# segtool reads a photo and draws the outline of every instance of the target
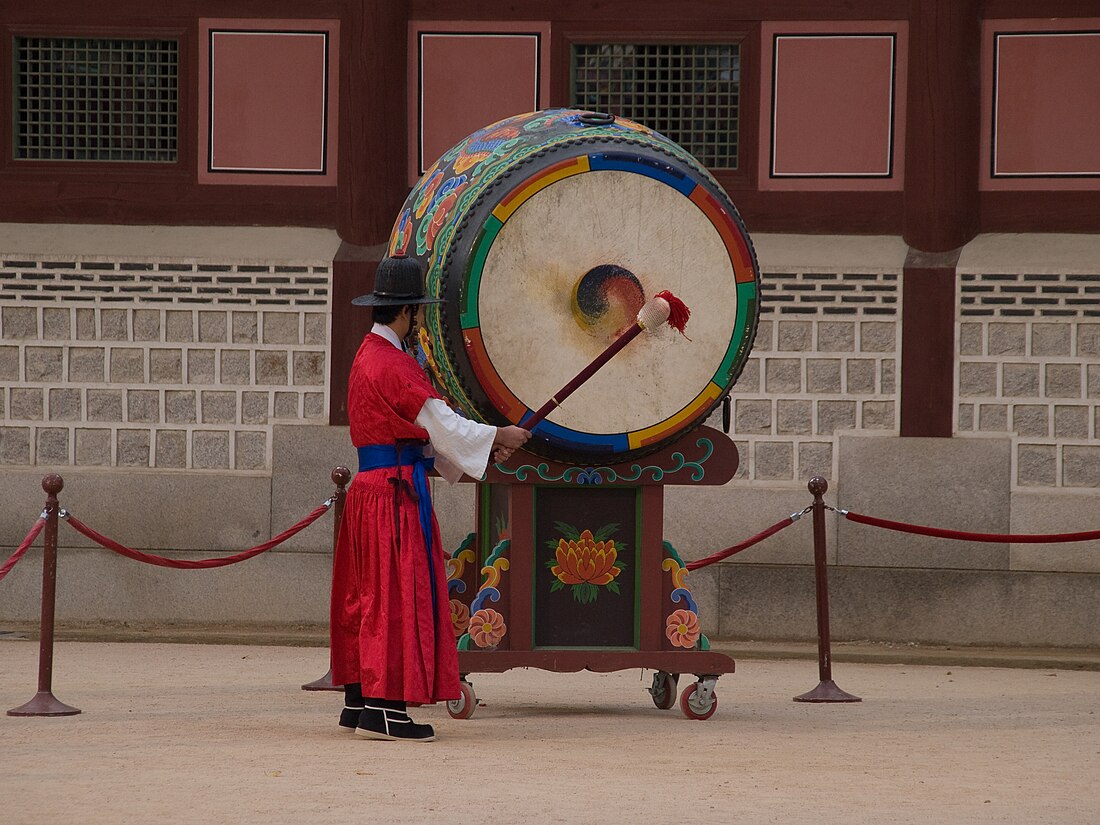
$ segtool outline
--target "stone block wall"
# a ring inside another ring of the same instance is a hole
[[[898,430],[899,407],[897,374],[900,352],[900,264],[868,270],[854,267],[829,271],[809,267],[794,269],[772,266],[762,259],[762,313],[752,354],[732,393],[732,434],[742,457],[737,478],[746,481],[803,482],[816,474],[836,479],[838,433],[855,430],[887,434]]]
[[[738,478],[719,489],[674,488],[667,493],[666,536],[686,559],[697,559],[743,539],[810,502],[805,480],[817,472],[830,480],[826,500],[843,509],[912,523],[989,533],[1052,533],[1100,528],[1093,498],[1100,479],[1100,236],[989,235],[976,237],[960,254],[957,283],[956,438],[899,438],[902,273],[907,250],[899,239],[753,235],[763,275],[764,309],[751,361],[735,389],[733,431],[743,459]],[[878,530],[827,513],[825,520],[834,638],[903,640],[950,644],[1095,645],[1100,541],[1068,544],[957,542]],[[708,625],[718,635],[757,639],[813,638],[812,532],[804,520],[748,551],[691,574]]]
[[[271,428],[275,422],[327,423],[328,409],[330,258],[264,259],[246,243],[235,256],[231,249],[215,259],[173,255],[173,250],[125,249],[120,256],[82,255],[80,249],[42,249],[16,255],[0,250],[0,465],[57,467],[78,466],[236,471],[270,471],[272,459]]]
[[[1100,261],[1083,261],[1061,267],[1061,271],[1035,271],[1024,266],[1010,271],[999,260],[994,270],[973,259],[960,273],[957,290],[959,302],[956,433],[1003,433],[1012,436],[1012,483],[1014,489],[1100,488]]]
[[[125,544],[155,552],[203,557],[237,551],[285,528],[331,493],[331,467],[353,463],[346,427],[326,427],[330,267],[339,239],[325,231],[161,228],[66,228],[65,244],[46,237],[55,227],[0,227],[0,488],[8,505],[0,510],[2,545],[14,548],[41,509],[43,473],[58,468],[67,479],[62,504]],[[844,509],[921,524],[998,533],[1052,533],[1100,528],[1094,501],[1100,445],[1100,318],[1098,311],[1100,237],[981,236],[962,250],[958,282],[956,439],[899,438],[902,273],[908,249],[900,238],[780,236],[753,235],[763,275],[764,304],[756,344],[732,397],[732,432],[743,459],[737,479],[721,487],[673,487],[665,494],[665,537],[689,561],[736,543],[810,503],[806,480],[817,473],[830,480],[826,500]],[[888,533],[832,515],[826,521],[835,638],[966,644],[1097,645],[1099,542],[1054,545],[967,543]],[[332,533],[327,520],[257,560],[194,577],[119,561],[70,530],[62,530],[58,614],[62,621],[325,622]],[[691,574],[707,633],[744,638],[813,638],[812,529],[807,518],[748,551]],[[475,523],[474,486],[435,484],[435,501],[447,549],[456,546]],[[19,565],[4,583],[0,620],[35,620],[39,569],[32,559]]]

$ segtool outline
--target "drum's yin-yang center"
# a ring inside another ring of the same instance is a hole
[[[616,264],[602,264],[592,268],[579,278],[573,288],[572,309],[578,325],[585,333],[610,342],[634,322],[639,311],[645,303],[645,295],[639,279],[629,270]]]

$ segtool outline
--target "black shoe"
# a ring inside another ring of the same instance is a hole
[[[406,741],[427,742],[435,740],[434,731],[431,725],[413,723],[406,711],[372,706],[367,704],[360,715],[355,733],[359,736],[371,739],[392,741],[397,740]]]
[[[340,716],[339,725],[344,728],[354,731],[357,726],[359,717],[365,705],[365,701],[361,691],[361,683],[350,683],[343,686],[345,704]]]
[[[363,706],[355,707],[346,704],[341,713],[339,721],[339,726],[350,730],[355,730],[358,724],[359,718],[363,710]]]

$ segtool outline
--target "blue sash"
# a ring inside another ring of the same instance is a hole
[[[438,608],[436,602],[436,587],[434,567],[432,556],[432,506],[427,476],[427,472],[434,467],[434,458],[424,456],[421,446],[414,444],[404,444],[399,447],[392,445],[367,445],[357,447],[359,466],[359,472],[382,468],[393,468],[401,466],[411,466],[413,470],[412,488],[418,501],[418,513],[427,555],[433,614],[435,621],[434,627],[438,625]]]

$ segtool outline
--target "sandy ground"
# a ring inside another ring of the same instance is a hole
[[[687,721],[678,710],[658,711],[648,697],[649,672],[555,674],[529,670],[471,676],[483,705],[471,720],[452,720],[441,705],[413,715],[435,725],[439,740],[424,745],[361,740],[334,725],[342,702],[339,694],[298,689],[327,669],[324,649],[261,646],[63,642],[56,646],[53,688],[57,699],[83,709],[81,715],[56,718],[0,717],[0,822],[10,825],[69,823],[419,823],[423,822],[570,823],[714,822],[719,823],[1060,823],[1080,825],[1100,822],[1100,672],[914,665],[833,664],[837,684],[864,699],[860,705],[807,705],[790,700],[818,683],[815,662],[740,660],[737,672],[718,680],[718,710],[709,721]],[[0,704],[11,709],[33,697],[37,676],[37,642],[0,640]]]

